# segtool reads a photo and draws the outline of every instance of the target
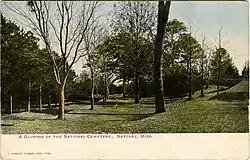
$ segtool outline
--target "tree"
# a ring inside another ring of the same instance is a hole
[[[249,61],[246,61],[244,65],[244,67],[242,71],[242,76],[245,77],[249,77]]]
[[[124,98],[126,93],[125,89],[126,81],[130,80],[133,70],[133,66],[131,66],[131,63],[133,63],[133,59],[130,50],[127,48],[131,47],[131,34],[128,32],[124,30],[119,30],[121,31],[118,31],[112,35],[107,36],[103,41],[98,47],[98,48],[100,59],[99,67],[101,68],[101,73],[103,73],[104,85],[105,89],[105,95],[107,94],[107,88],[110,81],[114,75],[115,73],[116,79],[122,79],[123,81],[123,96]],[[105,96],[104,100],[108,97]]]
[[[218,32],[218,45],[215,50],[216,51],[213,51],[212,59],[210,60],[212,73],[212,77],[210,77],[214,80],[212,81],[216,81],[217,91],[217,97],[219,94],[220,88],[220,84],[224,82],[221,82],[224,72],[225,74],[225,70],[226,66],[228,66],[232,65],[232,60],[229,55],[226,49],[222,47],[222,28],[220,28]],[[216,78],[214,77],[216,74]]]
[[[179,51],[179,47],[178,42],[181,35],[187,32],[187,28],[185,24],[182,22],[176,19],[174,19],[167,22],[165,30],[166,33],[165,34],[163,42],[163,73],[165,74],[163,75],[171,73],[169,71],[173,69],[175,68],[173,67],[176,60],[178,60],[180,55]]]
[[[182,63],[175,63],[170,69],[169,74],[166,74],[164,77],[164,82],[163,80],[164,86],[164,95],[170,97],[170,101],[172,101],[174,97],[175,98],[183,98],[188,92],[188,76],[186,73],[186,68],[184,64]]]
[[[66,1],[57,2],[39,1],[28,1],[29,11],[24,11],[16,7],[12,4],[9,8],[16,13],[20,15],[26,19],[28,24],[41,39],[44,43],[46,50],[50,57],[52,61],[51,67],[53,68],[54,76],[58,86],[58,90],[60,90],[60,103],[58,119],[65,120],[65,88],[68,76],[71,68],[79,59],[85,55],[84,38],[85,34],[88,32],[92,25],[95,20],[91,20],[94,16],[96,11],[99,6],[99,3],[95,1],[93,2],[80,2]],[[55,45],[60,49],[60,60],[57,64],[56,60],[56,56],[53,51]],[[55,7],[56,9],[53,14],[51,9]],[[53,44],[53,41],[57,41],[57,43]],[[55,37],[55,40],[50,38]]]
[[[109,99],[109,87],[112,82],[113,79],[114,81],[115,75],[116,70],[114,69],[116,65],[114,63],[113,57],[110,55],[113,54],[109,52],[113,52],[107,49],[108,45],[106,46],[105,44],[106,40],[104,40],[104,42],[97,47],[98,54],[98,58],[99,62],[98,65],[99,71],[99,75],[102,81],[103,92],[103,101],[105,101]]]
[[[4,99],[5,95],[9,95],[9,113],[12,114],[13,106],[13,94],[15,87],[20,80],[19,73],[21,73],[17,71],[19,67],[18,66],[20,62],[20,58],[21,58],[17,52],[17,48],[21,45],[18,43],[22,33],[20,33],[21,31],[18,26],[13,23],[14,22],[8,21],[1,13],[1,84],[2,88],[1,89],[1,93],[3,93],[2,98]]]
[[[185,93],[185,85],[181,79],[179,77],[185,78],[180,74],[184,74],[186,72],[180,73],[179,72],[182,67],[183,66],[179,64],[180,58],[180,47],[181,47],[178,42],[182,34],[187,33],[187,29],[186,25],[182,22],[176,19],[174,19],[167,22],[165,30],[165,34],[163,42],[163,71],[164,89],[165,95],[166,95],[170,97],[170,101],[172,101],[172,98],[177,96],[182,96],[183,93]],[[182,91],[177,91],[177,90],[181,90]]]
[[[135,60],[134,56],[134,52],[131,52],[131,45],[133,45],[131,39],[135,37],[128,31],[124,30],[121,30],[116,33],[107,37],[98,47],[101,63],[99,64],[103,67],[104,75],[104,79],[106,79],[109,84],[114,80],[119,79],[123,79],[123,94],[125,97],[125,83],[131,80],[134,81],[134,88],[135,84],[134,78],[135,68],[137,67],[136,71],[140,76],[141,81],[145,76],[150,74],[152,67],[150,61],[153,57],[152,52],[152,43],[147,39],[143,37],[138,37],[137,43],[138,49],[137,48],[138,56]],[[139,85],[138,87],[138,92],[139,92]],[[136,95],[140,94],[136,92]],[[106,77],[105,75],[106,72]],[[115,78],[114,76],[115,73]]]
[[[184,33],[186,34],[182,34],[178,42],[181,47],[180,51],[181,53],[182,62],[186,63],[186,65],[188,76],[188,90],[189,95],[188,100],[191,100],[192,98],[192,72],[195,68],[194,69],[194,64],[196,63],[198,58],[199,58],[201,51],[201,47],[197,40],[190,34],[192,33]]]
[[[105,34],[105,32],[101,25],[97,23],[93,22],[92,21],[92,26],[90,30],[86,33],[84,37],[84,41],[86,46],[86,59],[87,63],[86,66],[90,69],[91,81],[91,108],[89,109],[93,110],[94,108],[94,88],[95,88],[94,84],[94,79],[96,75],[98,62],[98,52],[96,48],[100,43],[102,39]]]
[[[24,87],[27,89],[28,95],[28,99],[27,97],[28,102],[27,109],[26,109],[29,113],[30,109],[30,95],[32,88],[35,84],[41,77],[41,70],[43,70],[47,67],[37,61],[27,55],[31,54],[35,56],[40,56],[38,44],[38,40],[30,31],[26,32],[22,29],[12,22],[7,20],[6,18],[1,15],[1,22],[2,22],[1,26],[2,34],[1,38],[2,46],[1,44],[2,50],[1,54],[2,58],[2,70],[1,74],[3,78],[4,90],[4,95],[10,95],[10,114],[12,111],[12,106],[13,94],[18,91],[21,92],[25,92]],[[21,94],[19,100],[23,99]],[[32,79],[34,83],[31,82],[31,78]]]
[[[204,55],[205,51],[204,47],[205,43],[205,37],[203,37],[202,41],[201,56],[200,60],[201,58],[201,64],[200,62],[201,66],[200,64],[201,68],[200,66],[201,70],[201,92],[200,96],[203,97],[204,95],[204,65],[205,53]]]
[[[163,39],[165,32],[165,27],[168,20],[170,6],[171,2],[170,1],[162,2],[164,1],[159,1],[158,4],[158,14],[157,33],[155,42],[154,55],[154,75],[155,95],[155,106],[156,110],[155,113],[158,113],[165,112],[164,99],[163,81],[162,78],[162,64],[163,60],[162,53],[162,47]]]
[[[120,2],[115,4],[113,9],[112,16],[112,26],[114,29],[114,31],[124,30],[129,32],[130,36],[131,46],[128,47],[131,56],[132,54],[133,56],[133,64],[135,64],[133,71],[133,78],[135,103],[139,103],[139,87],[141,75],[140,76],[140,71],[139,60],[141,56],[141,54],[139,51],[139,41],[140,37],[146,38],[149,39],[153,33],[155,24],[156,17],[155,13],[156,13],[155,7],[149,2]]]
[[[211,72],[211,77],[212,83],[217,85],[217,89],[217,94],[219,94],[219,90],[220,88],[218,86],[222,85],[231,86],[237,83],[237,78],[238,80],[239,76],[238,70],[233,63],[232,59],[229,54],[227,50],[224,48],[219,48],[221,49],[216,49],[212,54],[212,56],[210,60]]]

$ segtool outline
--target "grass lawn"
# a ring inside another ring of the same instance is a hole
[[[41,112],[34,111],[29,113],[25,112],[19,113],[15,113],[11,115],[2,115],[2,125],[1,129],[3,134],[24,133],[200,133],[204,132],[211,133],[224,133],[249,132],[248,113],[248,81],[244,80],[240,82],[240,83],[229,89],[220,93],[219,97],[216,97],[215,87],[211,86],[205,93],[206,93],[205,97],[197,98],[199,94],[197,93],[194,94],[194,100],[189,101],[181,100],[175,101],[171,103],[166,100],[166,113],[154,114],[154,98],[147,98],[141,99],[141,105],[139,109],[134,103],[133,105],[133,99],[119,99],[117,104],[117,99],[112,99],[105,102],[98,102],[95,106],[95,110],[89,110],[90,106],[87,104],[72,104],[66,106],[66,121],[57,120],[56,108],[51,110],[45,109]]]

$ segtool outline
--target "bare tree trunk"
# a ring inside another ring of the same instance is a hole
[[[59,107],[59,112],[60,110],[58,117],[58,119],[65,120],[65,85],[61,85],[60,88],[60,100],[59,104],[60,102]]]
[[[164,97],[163,81],[162,70],[163,57],[162,52],[162,47],[163,39],[165,32],[165,27],[168,20],[169,11],[171,2],[169,1],[163,2],[165,1],[159,1],[158,4],[158,19],[157,32],[155,45],[154,54],[154,75],[155,95],[155,109],[156,107],[155,113],[158,113],[165,112]]]
[[[104,103],[106,100],[106,92],[105,89],[106,91],[105,83],[104,81],[103,92],[103,99]]]
[[[209,84],[210,80],[210,75],[209,71],[208,62],[206,62],[206,73],[207,77],[206,80],[207,78],[206,84],[206,88],[208,88],[210,83]],[[208,61],[208,60],[207,59],[207,61]]]
[[[12,97],[13,99],[12,95],[9,96],[10,100],[10,114],[12,114],[13,110],[13,102]]]
[[[29,79],[28,86],[28,101],[27,112],[30,112],[31,102],[31,79]]]
[[[134,84],[135,94],[134,92],[135,96],[135,104],[138,104],[139,102],[139,75],[137,72],[135,76]]]
[[[218,69],[217,82],[217,95],[218,97],[219,93],[220,88],[219,90],[220,76],[221,64],[220,53],[220,49],[219,52],[219,62],[218,67],[219,65]]]
[[[203,64],[204,66],[204,59],[203,61],[204,55],[204,51],[202,51],[202,55],[201,64],[201,95],[199,96],[203,97],[204,95],[204,69]]]
[[[106,87],[106,100],[110,99],[109,98],[109,84],[107,82]]]
[[[91,108],[89,109],[93,110],[94,108],[94,75],[92,71],[91,74]]]
[[[219,60],[218,64],[218,68],[217,83],[217,97],[219,94],[219,89],[220,79],[221,65],[221,42],[222,36],[221,38],[222,27],[219,31],[219,43],[218,58],[219,59],[218,62]]]
[[[39,89],[39,110],[42,110],[42,86],[40,84]]]
[[[51,96],[49,91],[48,96],[48,108],[51,109]]]
[[[126,85],[125,87],[126,83],[126,80],[124,74],[123,77],[123,98],[127,97],[126,96]]]
[[[104,73],[105,71],[104,76],[104,101],[108,100],[107,99],[107,80],[106,67],[105,69]]]
[[[205,37],[203,37],[202,44],[202,53],[201,57],[202,55],[201,60],[201,95],[199,96],[203,97],[204,95],[204,49]]]
[[[191,54],[190,52],[189,61],[189,79],[188,77],[189,81],[189,85],[188,83],[189,89],[189,98],[187,99],[191,100],[192,98],[192,79],[191,81],[192,77],[192,68],[191,63],[192,65],[191,58]]]
[[[56,107],[57,105],[60,106],[60,101],[61,97],[60,93],[61,91],[59,86],[58,92],[56,92],[55,105]]]
[[[26,11],[14,6],[8,8],[12,8],[11,10],[25,18],[32,29],[34,29],[36,33],[41,39],[44,42],[46,50],[51,58],[52,64],[45,63],[52,67],[54,72],[55,79],[60,86],[60,104],[61,112],[58,117],[61,119],[64,119],[64,103],[65,99],[64,90],[66,81],[64,73],[68,73],[73,66],[80,58],[84,56],[85,53],[81,52],[82,49],[81,46],[84,42],[84,38],[98,18],[94,18],[95,13],[100,3],[96,1],[87,4],[85,3],[79,4],[80,5],[78,9],[75,8],[78,4],[74,4],[74,2],[56,2],[56,8],[53,12],[56,17],[58,17],[55,23],[51,17],[51,7],[51,3],[40,1],[33,1],[27,4],[29,6]],[[67,68],[63,67],[63,72],[61,72],[61,66],[57,62],[56,57],[53,51],[51,36],[52,34],[55,35],[58,44],[60,48],[60,56],[63,60],[64,65],[68,63]],[[54,33],[49,32],[51,28]],[[76,21],[72,20],[72,17],[76,19]]]

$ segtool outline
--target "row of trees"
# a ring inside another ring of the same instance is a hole
[[[2,106],[6,107],[6,104],[9,108],[11,114],[13,105],[23,108],[25,104],[25,109],[29,112],[33,101],[41,110],[42,106],[42,101],[46,101],[49,107],[51,107],[51,103],[59,103],[59,99],[58,90],[56,86],[55,81],[53,78],[53,73],[50,66],[51,62],[45,49],[40,49],[38,44],[38,40],[31,31],[26,32],[14,23],[1,15],[1,55],[1,80],[2,88],[1,92],[2,100]],[[71,70],[69,75],[71,82],[76,75],[73,70]],[[52,52],[56,55],[56,61],[59,62],[60,58],[56,52]]]
[[[1,95],[8,97],[12,108],[12,96],[23,96],[19,100],[27,100],[29,112],[31,95],[31,91],[35,91],[38,96],[40,107],[43,99],[48,99],[46,103],[50,104],[50,98],[54,102],[59,102],[60,110],[59,119],[64,119],[65,103],[65,91],[66,98],[91,96],[91,109],[94,109],[95,94],[102,93],[104,101],[108,99],[110,90],[113,94],[123,92],[123,97],[134,96],[135,103],[139,103],[141,96],[155,96],[156,113],[164,112],[164,94],[171,99],[177,97],[184,97],[187,93],[190,100],[194,91],[201,90],[201,96],[205,95],[203,89],[210,84],[216,84],[219,92],[219,85],[231,85],[235,83],[228,83],[227,78],[238,78],[238,70],[234,65],[226,49],[220,46],[211,50],[207,49],[204,38],[201,45],[184,23],[176,19],[168,21],[170,2],[159,2],[158,8],[151,2],[116,2],[110,14],[112,20],[110,33],[101,25],[97,12],[100,2],[68,2],[28,1],[27,5],[29,10],[24,12],[13,5],[6,5],[13,11],[25,18],[28,24],[32,27],[32,31],[26,32],[12,22],[1,16],[2,42],[2,83],[4,87]],[[83,57],[83,73],[77,77],[71,67]],[[43,43],[45,49],[40,49],[38,43],[39,38]],[[118,80],[122,81],[122,88],[114,85]],[[58,53],[54,51],[56,45],[59,49]],[[52,10],[53,6],[57,10]]]

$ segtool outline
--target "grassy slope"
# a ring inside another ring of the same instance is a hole
[[[173,103],[166,102],[167,112],[155,115],[154,112],[154,99],[152,98],[142,99],[142,106],[138,109],[136,105],[131,103],[134,101],[132,99],[120,100],[116,108],[116,100],[109,100],[108,103],[104,103],[100,102],[93,111],[89,110],[88,111],[89,105],[71,105],[67,106],[68,113],[66,115],[67,121],[55,120],[57,116],[53,114],[49,114],[45,109],[43,113],[19,113],[11,115],[6,115],[2,116],[3,122],[5,124],[14,125],[12,126],[2,126],[2,132],[5,133],[187,133],[185,132],[192,133],[207,132],[211,133],[216,132],[248,132],[248,113],[247,104],[248,100],[237,100],[237,96],[233,101],[231,97],[224,96],[223,99],[218,100],[214,91],[214,85],[205,92],[211,92],[205,96],[205,97],[186,102],[182,100],[173,102]],[[228,93],[236,95],[243,92],[248,95],[248,81],[243,81],[233,87],[220,93],[223,94]],[[199,96],[197,92],[194,96]]]

